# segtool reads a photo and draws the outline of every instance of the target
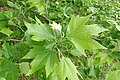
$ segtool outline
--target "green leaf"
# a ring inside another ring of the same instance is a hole
[[[120,27],[117,23],[116,26],[116,27],[120,32]]]
[[[67,31],[68,35],[68,39],[72,42],[81,54],[85,55],[85,49],[91,50],[98,49],[105,49],[105,47],[104,47],[94,40],[89,37],[93,35],[99,35],[97,34],[106,30],[95,25],[85,25],[88,20],[89,19],[91,15],[89,15],[85,17],[73,16],[72,17],[69,23],[69,25]]]
[[[108,30],[100,27],[96,24],[91,24],[93,25],[85,25],[85,27],[86,27],[89,34],[92,35],[97,35],[102,32]]]
[[[7,35],[8,36],[9,36],[14,32],[12,31],[8,28],[3,28],[0,32]]]
[[[116,68],[114,69],[120,70],[120,62],[115,62],[112,66],[112,68]]]
[[[0,48],[0,53],[6,57],[7,58],[9,58],[10,57],[12,53],[11,53],[9,45],[6,43],[5,42],[2,46],[1,50]]]
[[[27,62],[23,62],[19,64],[19,68],[22,75],[25,74],[27,74],[29,70],[30,66],[29,68],[29,63]]]
[[[4,14],[0,12],[0,29],[1,29],[6,26],[8,25],[8,20],[6,20],[7,18]]]
[[[113,51],[112,54],[113,57],[120,59],[120,51]]]
[[[76,49],[72,49],[71,52],[72,55],[75,56],[81,56],[80,52]]]
[[[89,76],[90,74],[90,76],[94,76],[95,78],[95,71],[93,63],[90,68]]]
[[[35,59],[31,62],[30,66],[31,64],[31,68],[27,74],[28,75],[32,74],[38,70],[39,70],[43,67],[45,66],[46,73],[46,77],[48,77],[48,76],[52,71],[55,63],[59,62],[58,61],[56,54],[52,52],[48,51],[44,48],[41,46],[35,46],[34,48],[33,46],[33,50],[32,48],[29,53],[22,58],[23,59],[29,59],[33,58]]]
[[[41,23],[40,25],[40,23],[32,24],[25,22],[24,21],[26,28],[27,26],[27,31],[26,32],[31,35],[32,35],[32,39],[36,41],[40,41],[45,40],[43,39],[49,40],[53,38],[52,29],[50,27],[46,26],[45,25]]]
[[[44,0],[29,0],[26,2],[30,3],[30,7],[28,8],[31,8],[35,6],[37,9],[37,11],[41,13],[42,14],[46,13],[45,12]]]
[[[0,61],[2,58],[2,54],[0,52]]]
[[[57,75],[58,79],[59,80],[66,80],[64,79],[68,78],[68,80],[79,80],[78,76],[79,74],[76,68],[76,67],[69,58],[65,57],[63,57],[59,63],[58,62],[57,68],[56,68],[54,73]],[[78,74],[78,75],[77,76],[77,74]]]
[[[7,1],[7,4],[10,6],[18,9],[16,5],[12,2],[11,1]]]
[[[120,78],[120,70],[116,70],[118,71],[112,71],[108,72],[107,76],[106,74],[106,79],[104,80],[119,80]]]
[[[0,76],[0,80],[7,80],[5,78],[1,78]]]
[[[117,23],[116,21],[112,20],[107,20],[109,24],[110,22],[111,25],[115,25],[115,26],[120,32],[120,27]]]
[[[45,65],[46,75],[47,78],[48,76],[51,72],[52,72],[54,68],[53,68],[56,63],[58,63],[58,61],[57,57],[55,53],[49,53],[49,55]]]
[[[14,63],[11,63],[13,62],[7,59],[6,59],[2,60],[2,61],[0,65],[0,77],[2,77],[6,79],[7,80],[18,80],[19,75],[19,71]]]
[[[8,43],[4,43],[2,46],[1,50],[0,48],[0,53],[6,58],[17,59],[18,55],[17,53],[16,55],[16,50],[14,46],[10,46]]]
[[[29,52],[27,53],[29,54],[27,54],[21,59],[34,59],[38,54],[43,52],[45,49],[44,47],[40,46],[34,46],[32,50],[31,48]]]
[[[100,62],[99,60],[99,66],[102,65],[102,64],[107,62],[109,66],[112,62],[113,60],[113,58],[109,56],[109,55],[105,53],[100,52],[98,53],[97,54],[95,57],[97,60],[99,57]],[[98,62],[97,61],[97,63],[98,63]]]

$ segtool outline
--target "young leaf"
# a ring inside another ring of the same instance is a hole
[[[85,55],[84,50],[85,52],[85,49],[91,50],[96,49],[105,49],[105,47],[104,47],[94,40],[89,37],[92,35],[99,35],[97,34],[103,31],[105,31],[105,29],[97,27],[98,26],[92,25],[85,25],[88,20],[90,17],[90,15],[89,15],[85,17],[81,17],[77,16],[75,17],[76,16],[72,16],[71,20],[70,20],[67,32],[68,32],[68,38],[75,46],[81,54]]]
[[[59,30],[61,33],[62,26],[61,25],[56,23],[57,22],[52,21],[54,22],[51,24],[49,25],[51,25],[53,29]]]
[[[50,40],[52,38],[53,38],[52,32],[50,28],[51,27],[48,27],[41,23],[42,24],[36,23],[37,24],[32,24],[25,22],[24,21],[26,28],[27,26],[27,33],[31,35],[32,35],[32,39],[36,41],[40,41],[45,40],[43,39]]]

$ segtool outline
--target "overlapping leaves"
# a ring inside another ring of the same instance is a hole
[[[63,57],[59,59],[60,61],[59,63],[57,56],[58,55],[60,57],[58,54],[59,54],[59,51],[55,51],[55,52],[47,50],[47,49],[42,46],[38,45],[37,46],[33,46],[33,47],[28,54],[23,57],[23,59],[33,59],[33,60],[30,65],[31,65],[31,68],[27,74],[28,75],[32,74],[37,71],[45,67],[46,77],[50,80],[56,79],[57,80],[65,80],[67,78],[71,80],[79,80],[77,73],[78,74],[79,74],[75,66],[69,58],[61,56]],[[85,49],[91,50],[96,49],[105,49],[105,47],[104,47],[94,40],[90,38],[93,35],[99,35],[97,34],[101,32],[106,30],[102,28],[101,28],[96,25],[85,25],[88,20],[90,16],[90,15],[85,17],[81,17],[77,16],[78,17],[72,16],[72,17],[69,24],[67,32],[68,34],[67,38],[73,43],[78,50],[80,52],[84,55],[85,55],[84,50],[85,52]],[[36,23],[34,24],[32,24],[25,22],[25,24],[27,28],[27,33],[31,35],[32,35],[32,40],[37,41],[49,40],[48,41],[52,40],[53,36],[51,28],[46,26],[43,24],[36,18]]]
[[[46,73],[47,77],[52,71],[55,63],[59,62],[58,61],[56,54],[52,52],[47,51],[44,47],[40,46],[34,46],[33,49],[31,49],[29,53],[22,58],[25,59],[35,59],[31,62],[30,66],[31,64],[31,68],[27,74],[28,75],[32,74],[38,70],[39,70],[45,66]]]
[[[69,58],[65,57],[63,57],[60,62],[59,62],[55,71],[55,73],[58,78],[58,80],[65,80],[66,78],[70,80],[79,80],[78,76],[76,75],[79,74],[77,70],[76,71],[76,67]]]
[[[51,51],[47,50],[44,46],[37,45],[35,46],[31,46],[33,47],[27,55],[26,55],[21,59],[32,59],[34,60],[30,63],[31,67],[31,68],[27,74],[28,75],[32,74],[39,70],[43,69],[43,67],[45,68],[46,76],[46,78],[49,78],[49,80],[53,80],[53,76],[50,75],[56,74],[54,75],[57,76],[57,80],[63,80],[67,78],[73,80],[79,80],[77,74],[79,74],[75,66],[69,58],[65,57],[64,57],[58,60],[57,55],[60,52],[55,51]],[[35,41],[52,40],[50,39],[54,36],[52,36],[52,32],[50,31],[51,29],[49,27],[45,26],[37,19],[36,19],[38,23],[34,24],[32,24],[25,22],[25,24],[27,27],[28,28],[27,31],[28,35],[29,34],[33,36],[31,38]],[[58,61],[60,60],[60,62]]]

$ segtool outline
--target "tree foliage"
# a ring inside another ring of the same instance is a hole
[[[0,3],[0,79],[3,80],[61,80],[119,80],[120,64],[120,23],[120,4],[119,0],[105,0],[107,1],[101,0],[26,0],[2,0]]]

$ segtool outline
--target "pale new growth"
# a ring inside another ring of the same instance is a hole
[[[53,29],[57,29],[58,30],[61,32],[62,26],[61,25],[56,23],[57,22],[52,21],[54,22],[51,24],[49,25],[51,25]]]

